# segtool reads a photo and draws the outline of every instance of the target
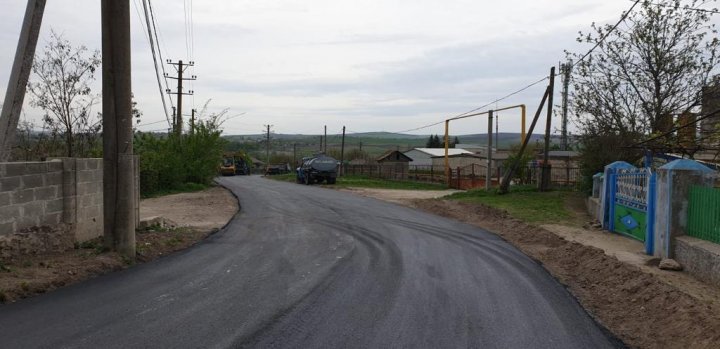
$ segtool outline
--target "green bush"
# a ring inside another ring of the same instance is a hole
[[[135,149],[140,158],[140,185],[141,195],[145,197],[167,192],[180,191],[187,188],[195,188],[199,185],[203,186],[209,185],[217,173],[218,165],[221,161],[225,141],[221,137],[221,131],[212,120],[197,123],[194,132],[180,136],[172,135],[162,135],[138,133],[135,137]]]

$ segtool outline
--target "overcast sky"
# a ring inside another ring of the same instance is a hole
[[[632,3],[626,0],[514,0],[492,1],[464,0],[253,0],[184,1],[153,0],[160,32],[162,53],[165,59],[195,61],[194,73],[199,79],[191,86],[196,96],[184,99],[183,107],[188,113],[193,106],[199,109],[209,98],[211,112],[229,108],[229,115],[246,114],[227,121],[225,134],[249,134],[261,132],[263,124],[272,124],[278,133],[321,133],[323,125],[328,125],[328,133],[338,133],[344,124],[352,132],[406,130],[441,120],[484,104],[547,75],[550,67],[564,58],[563,50],[584,51],[588,48],[575,42],[578,30],[587,31],[592,23],[614,23]],[[39,54],[47,42],[51,27],[74,44],[100,50],[100,0],[52,0],[47,3],[38,49]],[[143,12],[140,0],[132,1],[133,92],[144,115],[140,130],[166,129],[166,124],[154,123],[165,119],[155,76],[149,45],[138,15]],[[5,49],[0,58],[0,92],[4,95],[26,4],[24,0],[4,0],[0,20],[0,43]],[[545,85],[541,84],[501,103],[497,107],[521,103],[527,104],[531,115],[542,96]],[[453,125],[453,134],[484,133],[488,121],[477,118]],[[501,113],[500,132],[519,132],[519,112]],[[185,13],[192,7],[193,40],[186,37]],[[442,126],[409,132],[417,134],[442,133]],[[25,113],[36,120],[41,113],[26,106]],[[99,71],[95,91],[101,93]],[[559,84],[555,98],[559,100]]]

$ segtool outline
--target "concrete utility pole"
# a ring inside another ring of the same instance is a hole
[[[0,162],[7,162],[10,157],[23,104],[27,85],[32,67],[46,2],[45,0],[28,0],[25,15],[20,34],[13,64],[0,116]]]
[[[569,83],[571,75],[572,67],[572,60],[570,60],[565,64],[561,64],[561,73],[563,77],[563,88],[562,92],[561,113],[561,142],[562,150],[568,150],[569,146],[568,133],[567,127],[568,121],[568,107]]]
[[[175,124],[173,126],[174,133],[181,136],[183,128],[182,99],[182,95],[192,95],[195,91],[190,90],[186,93],[183,92],[183,81],[197,80],[195,75],[191,76],[191,78],[183,78],[184,71],[190,67],[194,66],[193,60],[186,64],[184,64],[182,60],[174,64],[170,59],[167,63],[174,66],[179,76],[175,77],[169,76],[166,72],[165,77],[178,80],[177,92],[175,92],[177,99],[177,108],[175,120]],[[168,89],[165,91],[169,94],[174,93]]]
[[[492,132],[493,134],[493,110],[490,110],[488,114],[488,138],[487,161],[486,178],[485,185],[485,189],[489,191],[491,187],[492,175],[492,155],[493,137]]]
[[[341,176],[343,173],[344,158],[344,154],[345,136],[346,128],[347,127],[343,126],[342,137],[341,145],[341,149],[340,170],[341,168],[340,172]]]
[[[547,111],[545,137],[544,152],[543,163],[541,169],[541,179],[539,185],[540,191],[550,191],[551,173],[551,167],[549,163],[549,153],[551,137],[551,126],[553,106],[554,83],[555,71],[555,67],[551,67],[550,76]]]
[[[135,260],[135,202],[134,159],[133,152],[131,74],[130,7],[129,0],[101,0],[102,24],[102,49],[103,59],[102,63],[103,127],[103,176],[104,232],[105,244],[131,260]]]
[[[270,163],[270,154],[270,135],[271,127],[274,125],[265,125],[266,129],[267,129],[266,134],[266,165],[267,167]]]

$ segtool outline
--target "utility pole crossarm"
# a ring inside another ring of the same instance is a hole
[[[183,125],[182,102],[182,95],[193,95],[195,91],[191,90],[187,92],[183,92],[183,81],[193,81],[198,78],[194,75],[188,78],[183,76],[183,74],[189,67],[194,66],[194,62],[184,63],[181,59],[177,63],[167,60],[167,64],[174,66],[178,74],[177,77],[170,76],[166,72],[165,77],[168,78],[178,80],[177,92],[173,92],[169,89],[165,90],[169,94],[175,94],[177,97],[177,111],[175,121],[173,128],[174,133],[178,136],[182,134]]]

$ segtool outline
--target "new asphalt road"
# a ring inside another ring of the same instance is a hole
[[[194,247],[174,255],[13,304],[0,305],[0,348],[222,348],[245,347],[272,348],[607,348],[617,346],[562,287],[542,267],[499,238],[479,228],[396,205],[333,190],[269,180],[255,176],[221,178],[220,182],[240,197],[241,211],[225,229]]]

